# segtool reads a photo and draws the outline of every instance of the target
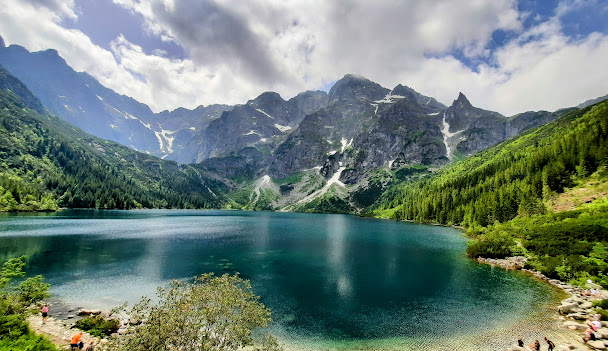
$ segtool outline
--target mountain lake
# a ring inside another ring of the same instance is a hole
[[[187,279],[206,272],[237,273],[251,281],[254,291],[272,311],[273,322],[269,329],[287,349],[302,350],[461,350],[498,349],[514,345],[519,336],[528,342],[547,336],[558,341],[564,331],[559,331],[555,310],[564,293],[521,272],[494,268],[466,258],[466,239],[460,230],[443,227],[342,215],[205,210],[134,210],[129,211],[63,210],[53,213],[0,214],[0,258],[4,261],[11,257],[28,255],[28,275],[42,274],[51,285],[52,296],[67,304],[107,310],[126,301],[133,305],[143,295],[154,297],[157,286],[165,285],[172,279]]]

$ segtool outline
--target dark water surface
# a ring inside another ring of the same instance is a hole
[[[50,214],[0,215],[0,260],[24,254],[30,258],[30,274],[43,274],[52,285],[52,294],[69,303],[91,307],[109,308],[123,301],[136,302],[141,295],[154,296],[156,286],[166,284],[167,280],[187,278],[204,272],[239,273],[251,281],[255,291],[272,310],[274,322],[272,331],[293,348],[372,349],[475,349],[474,344],[509,346],[521,334],[541,327],[537,319],[548,312],[559,296],[553,289],[522,274],[493,268],[465,259],[466,241],[458,230],[448,228],[340,215],[223,211],[157,210],[126,211],[65,210]],[[516,338],[505,337],[505,330]]]

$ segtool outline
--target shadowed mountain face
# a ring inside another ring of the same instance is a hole
[[[197,165],[179,165],[175,162],[162,160],[86,133],[56,116],[49,113],[25,85],[0,66],[0,171],[4,186],[14,189],[11,203],[6,202],[2,210],[34,210],[33,206],[50,201],[61,207],[110,209],[151,208],[215,208],[223,206],[226,200],[224,194],[229,188],[218,176]]]
[[[243,105],[236,106],[230,111],[224,112],[221,117],[211,122],[207,128],[196,135],[178,160],[185,163],[194,162],[199,162],[212,157],[223,157],[247,147],[256,147],[267,154],[273,152],[280,143],[284,141],[299,124],[306,115],[317,111],[327,105],[327,93],[319,91],[306,91],[287,101],[283,100],[278,93],[267,92]]]
[[[27,85],[48,110],[81,129],[102,138],[118,142],[137,150],[161,157],[167,157],[181,150],[197,130],[204,129],[212,119],[219,117],[230,106],[216,105],[205,107],[201,106],[195,110],[179,109],[171,112],[165,111],[155,115],[147,105],[138,102],[130,97],[118,94],[100,84],[95,78],[84,72],[75,72],[58,54],[56,50],[49,50],[31,53],[21,46],[13,45],[6,47],[0,44],[0,62],[9,72]]]

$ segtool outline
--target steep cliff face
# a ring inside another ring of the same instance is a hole
[[[334,84],[328,95],[329,106],[305,117],[295,131],[278,147],[273,161],[270,166],[270,173],[279,177],[283,177],[303,169],[322,166],[326,158],[340,152],[351,146],[354,138],[359,134],[363,126],[373,118],[374,110],[373,102],[380,99],[390,91],[371,81],[357,75],[348,75]]]
[[[445,146],[442,141],[442,135],[438,115],[441,111],[427,103],[428,99],[417,99],[412,93],[404,93],[407,95],[401,95],[392,103],[381,104],[370,123],[362,129],[352,143],[352,150],[346,154],[344,162],[346,168],[341,179],[348,184],[355,184],[366,171],[384,166],[393,169],[412,164],[434,165],[438,166],[447,162]]]
[[[305,116],[322,108],[327,105],[327,94],[320,91],[302,93],[287,101],[283,100],[278,94],[270,92],[264,93],[255,99],[250,101],[246,104],[234,107],[231,111],[224,112],[221,117],[211,122],[208,127],[192,138],[187,148],[191,150],[191,162],[199,162],[212,157],[223,157],[243,148],[255,146],[266,153],[272,152],[298,125]]]
[[[447,136],[446,141],[446,146],[450,152],[449,158],[453,157],[453,149],[463,155],[468,156],[495,145],[524,131],[549,122],[557,118],[561,112],[552,113],[544,111],[523,113],[509,118],[505,117],[498,113],[473,107],[466,97],[460,92],[458,99],[445,111],[444,128],[444,132]]]

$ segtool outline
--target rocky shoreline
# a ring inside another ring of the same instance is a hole
[[[601,350],[608,349],[608,321],[601,321],[602,328],[594,333],[597,339],[593,341],[583,342],[584,333],[589,327],[586,322],[592,320],[596,320],[596,309],[593,305],[593,301],[608,298],[608,291],[604,290],[599,286],[594,284],[595,293],[591,294],[589,290],[574,286],[555,279],[551,279],[539,272],[524,268],[528,258],[521,256],[509,257],[504,259],[478,258],[478,262],[511,270],[520,270],[529,274],[540,280],[544,281],[562,290],[571,296],[561,301],[560,305],[556,307],[556,312],[563,323],[562,328],[581,332],[579,340],[573,340],[569,343],[557,346],[555,350],[583,350],[596,349]],[[504,351],[531,350],[526,347],[519,347],[515,346]],[[541,341],[542,348],[545,347]]]
[[[69,345],[72,337],[80,331],[75,326],[76,321],[90,315],[101,315],[107,318],[109,316],[100,310],[93,310],[80,307],[67,305],[60,301],[56,300],[46,301],[49,306],[49,316],[44,324],[41,315],[37,307],[33,309],[34,313],[27,318],[31,330],[38,334],[46,336],[59,350],[70,350]],[[89,334],[83,331],[82,340],[86,347],[93,340],[97,350],[104,350],[109,341],[106,339],[97,337]]]
[[[602,327],[595,334],[598,340],[584,343],[582,339],[584,332],[589,326],[585,322],[596,317],[596,309],[591,302],[608,297],[608,291],[600,289],[592,296],[588,296],[584,289],[544,276],[542,273],[524,268],[527,260],[525,257],[511,257],[503,259],[491,259],[479,257],[478,262],[510,270],[520,270],[567,293],[569,297],[561,301],[560,305],[555,308],[555,313],[552,317],[560,320],[567,342],[561,341],[557,346],[555,350],[565,351],[570,350],[608,349],[608,322],[602,321]],[[39,312],[27,318],[31,328],[34,332],[47,336],[60,349],[69,349],[70,338],[79,331],[74,326],[76,321],[84,315],[95,314],[106,314],[99,310],[84,310],[83,307],[78,307],[66,305],[60,301],[51,301],[48,322],[43,324]],[[85,332],[82,338],[86,345],[93,339],[98,346],[97,350],[104,350],[108,340],[95,337]],[[514,346],[503,350],[508,351],[531,350],[527,347],[523,348]],[[581,337],[574,337],[571,331],[577,331]],[[541,340],[542,350],[546,349],[545,343]],[[124,325],[130,321],[121,321]]]

